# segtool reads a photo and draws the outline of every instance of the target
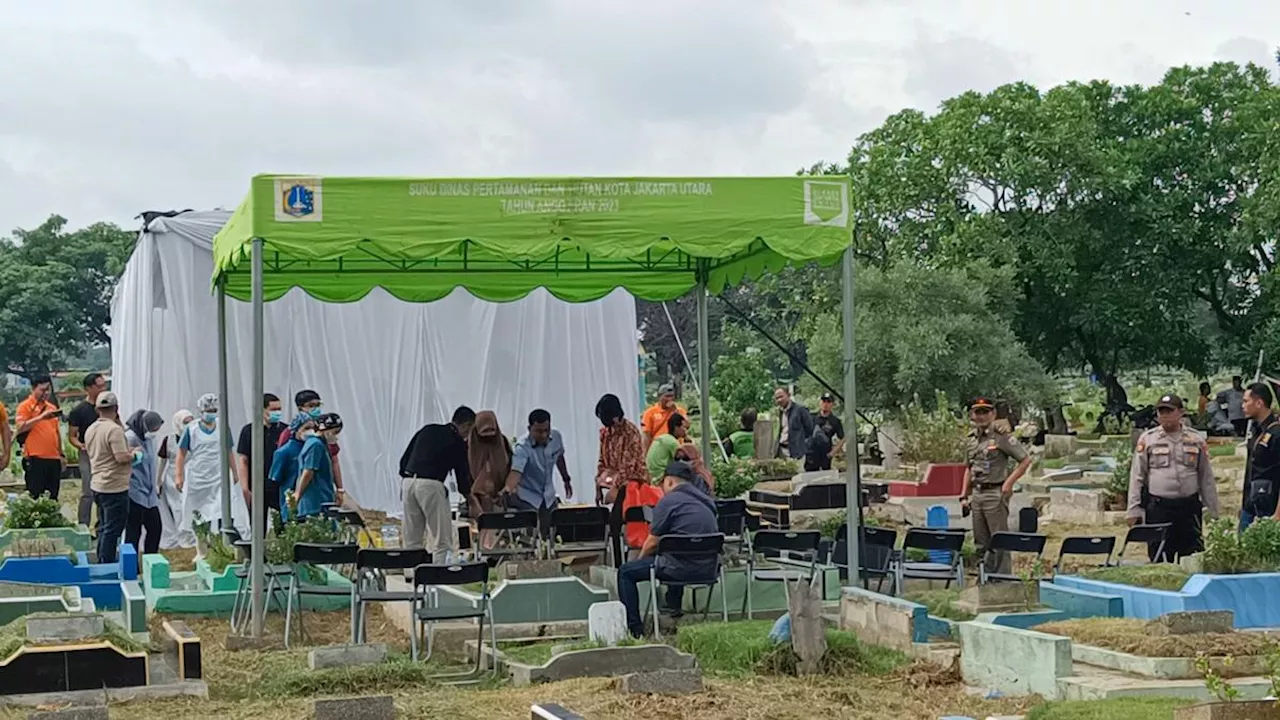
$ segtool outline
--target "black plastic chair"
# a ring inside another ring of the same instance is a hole
[[[307,634],[304,627],[302,600],[304,596],[329,597],[348,595],[350,599],[351,642],[356,643],[357,596],[356,581],[347,588],[303,583],[302,578],[306,566],[335,568],[356,565],[359,548],[356,544],[339,544],[305,543],[295,543],[293,554],[294,571],[290,574],[287,591],[288,597],[285,621],[285,647],[289,647],[295,596],[297,600],[299,637],[305,641]]]
[[[1153,561],[1164,557],[1165,548],[1168,532],[1171,527],[1171,523],[1162,523],[1158,524],[1138,524],[1129,528],[1116,559],[1116,565],[1124,564],[1123,557],[1129,543],[1142,543],[1148,545],[1149,558]],[[1154,552],[1150,549],[1154,547]]]
[[[232,633],[243,633],[251,618],[252,608],[250,580],[252,542],[248,540],[235,540],[234,546],[241,561],[232,574],[238,581],[237,589],[230,620]],[[276,603],[278,608],[283,608],[286,603],[282,602],[279,595],[283,594],[287,596],[283,579],[292,577],[294,567],[289,564],[276,565],[264,564],[266,607],[269,611],[272,602]],[[240,537],[236,530],[224,530],[223,534],[225,538]]]
[[[403,573],[431,561],[431,555],[424,549],[393,549],[363,548],[358,550],[356,561],[356,590],[357,596],[356,643],[364,642],[365,633],[365,607],[367,603],[407,602],[414,603],[418,597],[414,591],[392,591],[386,589],[386,571],[397,571]]]
[[[490,599],[489,568],[487,562],[478,562],[435,565],[425,564],[415,567],[413,581],[416,598],[411,621],[411,657],[416,663],[420,638],[427,645],[424,660],[429,660],[432,653],[434,624],[442,621],[478,618],[477,650],[475,666],[469,672],[457,674],[436,674],[433,678],[460,683],[478,679],[482,673],[486,620],[490,634],[489,645],[493,652],[497,652],[496,631]],[[440,586],[458,586],[481,583],[482,589],[478,607],[458,606],[440,607],[438,593],[433,589]],[[490,677],[496,676],[497,662],[490,658]]]
[[[609,509],[597,506],[556,508],[551,514],[552,536],[552,555],[556,556],[561,552],[607,552]]]
[[[723,566],[720,561],[723,550],[724,535],[718,533],[706,535],[670,535],[660,537],[655,552],[655,563],[650,569],[650,610],[652,614],[655,639],[660,640],[658,590],[658,585],[663,582],[693,590],[706,588],[708,593],[703,615],[704,621],[709,614],[711,599],[717,584],[721,585],[722,611],[722,620],[728,623],[727,597],[723,583],[724,577]],[[712,577],[683,579],[677,581],[663,581],[657,577],[657,559],[664,556],[681,558],[685,560],[710,559],[715,558],[716,570]],[[697,609],[696,593],[694,599],[694,609]]]
[[[356,510],[337,507],[327,512],[327,516],[336,521],[339,525],[344,542],[354,542],[359,544],[362,534],[367,545],[372,545],[372,540],[368,534],[366,525],[361,514]]]
[[[893,564],[894,571],[895,593],[902,593],[907,578],[945,581],[947,589],[954,580],[959,587],[963,587],[964,576],[962,556],[962,550],[965,538],[965,530],[909,528],[903,540],[901,552],[896,555]],[[929,551],[944,551],[950,554],[950,562],[942,563],[927,561],[908,561],[905,556],[910,549]]]
[[[1020,553],[1032,554],[1038,559],[1042,557],[1047,537],[1041,534],[1004,531],[994,532],[984,555],[979,561],[979,585],[994,581],[1021,581],[1020,577],[1013,573],[987,572],[987,565],[992,556],[1002,552],[1011,554]],[[997,565],[999,560],[990,560]]]
[[[526,556],[539,557],[541,553],[541,537],[538,531],[538,512],[534,510],[501,510],[481,513],[477,519],[477,530],[481,533],[488,531],[496,532],[499,539],[505,539],[508,543],[508,547],[485,550],[482,543],[476,549],[476,559],[515,557]],[[519,544],[532,538],[533,547],[523,546]]]
[[[648,525],[652,525],[653,513],[653,506],[632,506],[623,511],[623,523],[620,531],[621,535],[619,543],[624,556],[620,559],[615,559],[615,565],[619,566],[630,558],[631,551],[638,551],[639,548],[631,548],[627,545],[626,538],[627,523],[640,522]]]
[[[735,545],[740,549],[750,550],[750,537],[747,531],[747,505],[745,499],[736,498],[732,499],[716,499],[716,512],[718,528],[725,537],[724,542],[725,546]]]
[[[897,530],[886,528],[863,526],[862,541],[859,545],[860,564],[859,568],[864,588],[869,589],[870,580],[874,578],[877,582],[877,592],[881,592],[885,580],[893,581],[891,565],[897,541]],[[847,580],[849,567],[848,556],[848,525],[841,525],[837,532],[831,562],[839,568],[842,580]]]
[[[747,575],[743,603],[743,611],[749,620],[753,618],[753,609],[751,588],[754,581],[767,582],[811,581],[817,573],[817,561],[821,535],[820,531],[762,530],[753,534],[751,549],[747,562]],[[768,561],[764,568],[757,568],[757,555],[761,553],[777,553],[782,559],[795,559],[809,563],[808,567],[789,565]]]
[[[1110,565],[1115,546],[1116,540],[1115,536],[1072,536],[1064,539],[1053,567],[1053,574],[1058,575],[1064,557],[1068,555],[1103,556],[1102,566]]]

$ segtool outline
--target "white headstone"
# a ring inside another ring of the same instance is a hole
[[[629,636],[628,632],[625,606],[619,601],[608,601],[595,603],[589,606],[588,612],[589,632],[589,639],[613,646]]]

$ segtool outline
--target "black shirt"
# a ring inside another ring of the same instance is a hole
[[[844,432],[842,421],[834,414],[826,415],[819,414],[814,417],[815,426],[823,431],[831,442],[844,438]]]
[[[1275,512],[1280,485],[1280,421],[1273,413],[1260,423],[1255,423],[1256,432],[1249,442],[1247,463],[1242,502],[1242,508],[1258,516],[1269,516]]]
[[[465,496],[469,493],[471,482],[468,466],[466,443],[453,424],[428,424],[421,428],[410,441],[400,460],[400,476],[405,477],[415,477],[444,481],[450,471],[454,472],[459,492]]]
[[[67,421],[69,426],[76,429],[81,443],[83,444],[88,428],[98,419],[96,410],[92,404],[86,401],[82,401],[69,413]]]
[[[269,478],[270,470],[274,456],[281,434],[286,431],[288,426],[283,423],[271,423],[264,426],[264,447],[266,451],[264,459],[264,472],[263,476]],[[252,461],[252,433],[253,423],[244,425],[239,435],[236,447],[236,453],[245,456],[251,465]]]

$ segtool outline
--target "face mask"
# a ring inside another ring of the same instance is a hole
[[[308,429],[304,429],[298,432],[298,438],[303,441],[304,441],[316,434],[314,430]]]
[[[273,424],[278,423],[282,421],[282,411],[272,411],[268,413],[268,422]]]
[[[212,425],[216,423],[217,417],[217,413],[209,413],[207,412],[202,415],[202,419],[205,424]]]
[[[323,414],[321,405],[307,410],[307,414],[313,419],[317,419]]]
[[[321,436],[329,445],[336,445],[338,437],[336,433],[326,433]]]

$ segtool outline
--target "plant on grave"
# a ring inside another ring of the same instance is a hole
[[[715,493],[717,497],[727,499],[736,498],[753,488],[760,480],[762,476],[762,470],[753,460],[731,457],[726,460],[716,455],[713,459],[711,466],[712,475],[715,481]]]
[[[1195,660],[1194,666],[1204,679],[1205,686],[1220,702],[1232,702],[1238,699],[1240,691],[1212,668],[1209,657],[1200,654]],[[1223,659],[1223,665],[1228,668],[1233,663],[1233,659],[1230,655]]]
[[[1111,443],[1109,449],[1116,463],[1111,472],[1106,489],[1113,507],[1127,507],[1130,479],[1130,475],[1133,459],[1133,447],[1128,441]]]
[[[918,398],[900,409],[899,417],[903,430],[901,452],[903,461],[910,463],[955,463],[964,462],[967,451],[968,425],[952,411],[946,393],[938,392],[936,396],[935,409],[925,410]]]
[[[214,573],[221,574],[230,565],[236,563],[238,559],[234,548],[228,545],[225,538],[221,533],[213,531],[211,521],[204,520],[197,511],[192,518],[193,531],[199,544],[205,546],[204,559]]]
[[[66,527],[74,524],[62,514],[60,504],[45,492],[37,499],[25,493],[21,493],[7,502],[4,524],[5,529],[32,529]]]
[[[791,458],[774,458],[770,459],[755,461],[760,469],[763,477],[774,478],[783,478],[790,479],[800,472],[802,466],[799,461]]]
[[[1206,524],[1204,532],[1204,551],[1202,557],[1202,565],[1205,572],[1216,574],[1235,574],[1247,570],[1247,559],[1239,536],[1232,521],[1227,518],[1218,518]]]
[[[1038,595],[1036,591],[1041,578],[1045,570],[1045,563],[1042,557],[1037,557],[1031,565],[1018,573],[1023,590],[1025,609],[1030,612],[1038,605]]]
[[[1255,520],[1240,536],[1241,548],[1251,570],[1258,572],[1280,570],[1280,522],[1268,517]]]
[[[272,524],[277,530],[266,539],[265,560],[268,564],[293,564],[294,546],[299,543],[330,544],[343,542],[343,531],[339,524],[334,520],[320,516],[311,516],[296,522],[282,523],[278,512],[273,510]],[[308,566],[303,569],[309,582],[323,582],[324,575],[316,568]]]

